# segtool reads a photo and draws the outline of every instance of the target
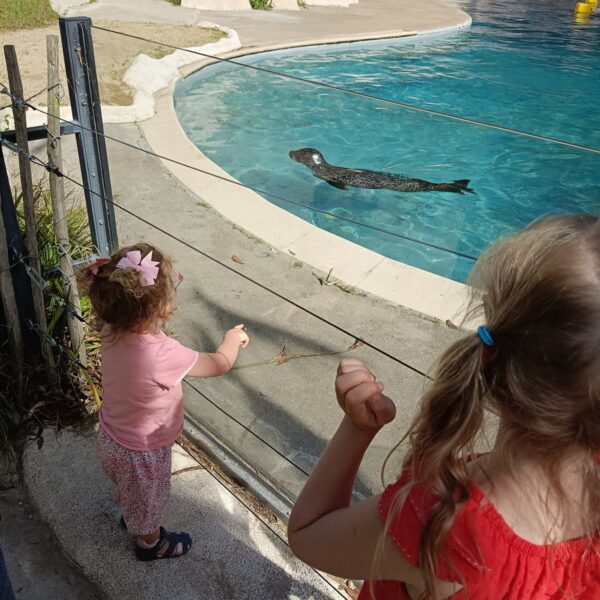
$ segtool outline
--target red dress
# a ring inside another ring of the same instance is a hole
[[[451,596],[453,600],[600,600],[600,539],[583,538],[550,546],[536,545],[516,535],[477,486],[473,485],[466,506],[457,514],[443,548],[444,554],[463,576],[468,595],[462,590]],[[437,499],[422,485],[416,484],[410,491],[400,512],[391,525],[389,533],[398,549],[412,565],[418,566],[418,552],[422,531],[427,516]],[[375,600],[411,600],[403,583],[398,581],[374,581]],[[385,521],[394,498],[410,478],[406,472],[396,483],[387,487],[381,497],[380,506],[381,517]],[[437,571],[439,579],[463,584],[461,580],[444,561],[440,559]],[[364,583],[358,600],[372,600],[369,583]]]

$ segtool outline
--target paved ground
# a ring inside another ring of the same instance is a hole
[[[131,537],[120,528],[118,508],[111,499],[109,483],[101,472],[95,453],[95,435],[93,431],[81,434],[65,431],[57,437],[51,432],[45,432],[45,444],[40,451],[35,444],[29,447],[24,456],[25,483],[42,517],[50,524],[64,551],[78,562],[84,575],[110,600],[255,600],[340,600],[345,597],[315,572],[293,557],[285,542],[212,476],[179,448],[175,447],[173,457],[172,500],[166,523],[166,528],[189,531],[194,541],[190,554],[180,559],[143,563],[135,560]],[[37,600],[93,600],[94,596],[81,586],[75,595],[50,587],[35,596],[21,596]],[[49,556],[47,571],[52,569],[53,558]],[[43,580],[47,574],[39,571],[37,575]]]
[[[17,475],[13,472],[8,476],[4,474],[0,488],[0,546],[3,550],[9,573],[17,600],[95,600],[100,597],[97,593],[96,588],[83,577],[78,569],[66,559],[56,542],[51,530],[31,503],[24,488],[20,485]]]

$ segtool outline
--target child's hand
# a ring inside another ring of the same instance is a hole
[[[359,359],[343,359],[338,366],[335,385],[337,400],[341,408],[357,427],[364,429],[378,429],[395,419],[396,411],[394,402],[382,393],[384,387],[382,383],[378,382],[372,372]]]
[[[232,335],[236,335],[239,339],[240,347],[245,348],[248,346],[250,339],[248,335],[244,329],[244,324],[239,324],[234,327],[226,332],[224,336]]]

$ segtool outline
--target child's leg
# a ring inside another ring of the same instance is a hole
[[[118,454],[115,450],[116,442],[106,434],[100,426],[96,440],[96,452],[100,462],[103,471],[110,480],[112,485],[112,495],[114,500],[120,504],[120,496],[119,487],[117,484],[117,474],[120,469],[118,461]]]
[[[129,532],[135,537],[137,546],[146,551],[157,546],[162,533],[162,540],[155,553],[156,557],[167,556],[177,556],[185,553],[191,545],[191,537],[165,533],[160,526],[164,518],[170,497],[171,477],[171,446],[164,447],[148,451],[134,451],[120,445],[102,431],[98,438],[99,455],[105,472],[112,480],[123,510],[123,518]]]
[[[163,521],[170,498],[171,482],[171,446],[142,452],[131,451],[127,453],[128,463],[121,473],[118,482],[125,521],[129,532],[136,537],[155,535],[157,540],[160,526]]]

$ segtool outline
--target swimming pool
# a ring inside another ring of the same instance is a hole
[[[457,281],[465,281],[474,258],[494,240],[546,214],[575,212],[600,213],[600,155],[417,112],[331,90],[317,88],[233,65],[217,64],[202,69],[176,86],[175,107],[185,132],[202,152],[241,182],[310,208],[265,195],[268,200],[321,228],[394,259]],[[534,3],[455,0],[455,4],[473,17],[473,28],[441,38],[413,38],[317,47],[248,56],[238,60],[297,76],[313,79],[378,96],[600,149],[600,13],[586,23],[573,23],[571,0],[539,0]],[[460,195],[442,192],[413,193],[351,188],[344,190],[334,188],[288,157],[289,151],[304,147],[318,148],[330,163],[341,166],[386,171],[436,182],[469,179],[476,194]]]

